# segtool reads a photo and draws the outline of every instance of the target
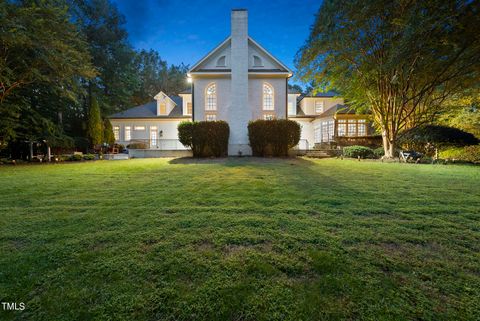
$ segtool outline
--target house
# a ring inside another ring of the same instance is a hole
[[[291,70],[248,35],[248,12],[244,8],[231,11],[231,35],[192,66],[187,75],[192,87],[178,96],[168,96],[161,92],[154,97],[154,101],[110,116],[117,143],[125,145],[136,143],[135,149],[146,149],[160,152],[156,155],[165,155],[165,151],[176,151],[186,149],[178,141],[177,125],[185,120],[201,121],[224,120],[230,125],[229,155],[252,155],[248,139],[248,122],[257,119],[294,119],[302,125],[302,133],[298,149],[310,149],[323,144],[328,144],[338,135],[364,135],[368,133],[365,116],[355,115],[344,103],[343,99],[331,92],[313,95],[302,96],[288,89],[288,80],[293,74]]]

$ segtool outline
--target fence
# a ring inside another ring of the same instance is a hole
[[[182,144],[178,139],[134,139],[126,144],[128,149],[142,149],[163,150],[185,150],[189,149]]]

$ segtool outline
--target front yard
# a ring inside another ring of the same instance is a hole
[[[464,166],[389,164],[345,160],[269,159],[244,158],[200,161],[149,159],[54,165],[0,167],[0,302],[25,302],[25,311],[0,311],[0,320],[425,320],[480,320],[480,167]]]

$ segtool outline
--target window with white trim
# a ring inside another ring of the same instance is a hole
[[[357,136],[365,136],[367,132],[366,129],[366,120],[364,119],[359,119],[358,121],[357,132]]]
[[[120,135],[120,128],[119,126],[115,126],[113,127],[114,137],[117,142],[120,138],[119,139]]]
[[[207,110],[212,111],[217,110],[217,100],[216,89],[216,85],[215,83],[211,83],[206,89],[206,97],[205,110]]]
[[[324,102],[322,101],[317,101],[319,100],[315,101],[315,112],[318,114],[323,113],[324,109]]]
[[[337,135],[340,136],[346,136],[346,120],[338,120],[337,131]]]
[[[273,88],[270,84],[266,83],[264,83],[263,86],[263,110],[274,110],[274,92]]]
[[[187,114],[190,115],[192,114],[192,102],[187,102]]]
[[[219,67],[225,67],[226,65],[226,56],[222,56],[218,58],[217,61],[216,66]]]
[[[158,146],[157,145],[158,141],[158,137],[157,126],[150,126],[150,143],[152,147]]]
[[[131,139],[131,127],[129,126],[125,126],[125,130],[124,135],[125,141],[130,141]]]
[[[348,129],[347,136],[356,136],[356,132],[357,128],[356,120],[350,119],[352,120],[348,120],[348,124],[347,129]]]

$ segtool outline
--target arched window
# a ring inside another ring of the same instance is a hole
[[[261,67],[263,66],[261,58],[255,55],[253,57],[253,66],[256,67]]]
[[[222,56],[218,58],[217,62],[216,66],[217,64],[217,67],[225,67],[226,65],[226,56]]]
[[[208,85],[206,89],[206,97],[205,110],[212,111],[216,110],[217,108],[217,104],[216,87],[215,83],[211,83],[213,84]]]
[[[263,110],[274,110],[274,92],[273,88],[270,84],[266,83],[264,83],[263,86]]]

